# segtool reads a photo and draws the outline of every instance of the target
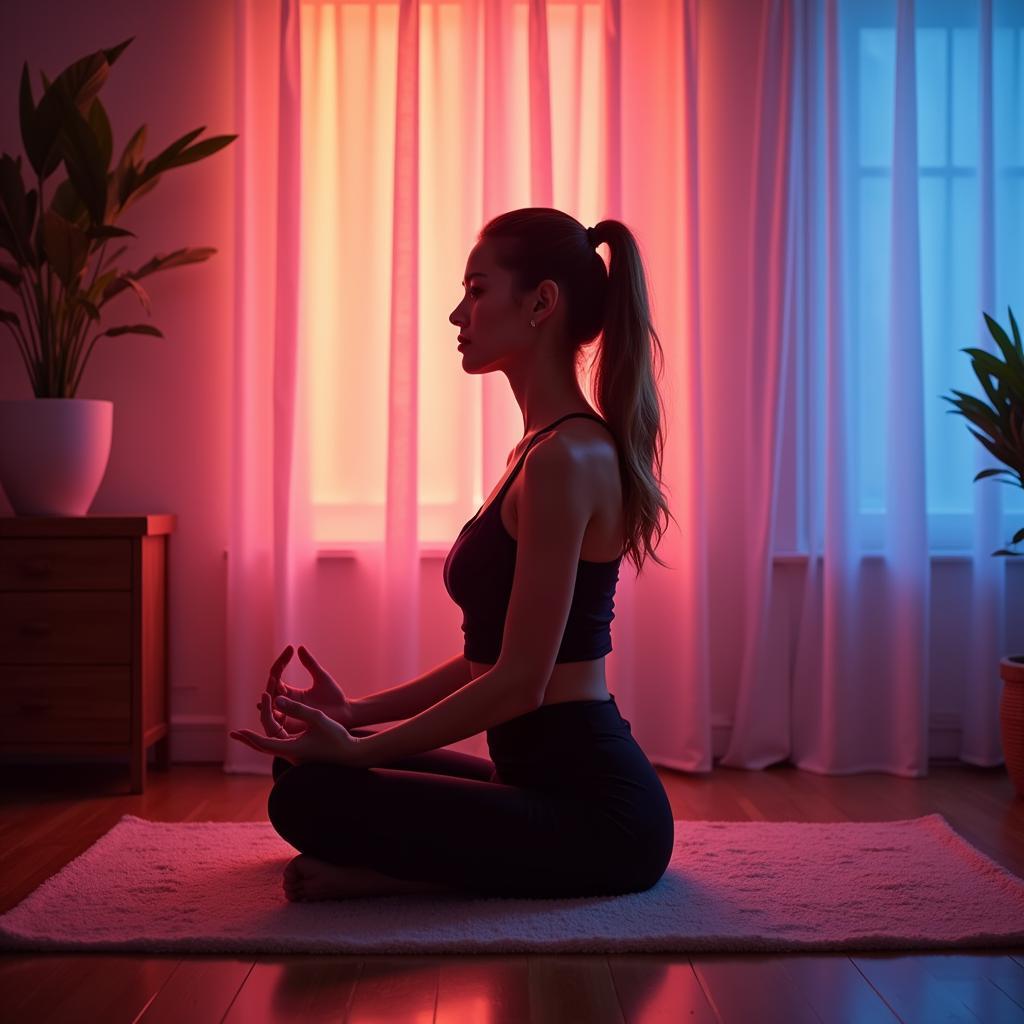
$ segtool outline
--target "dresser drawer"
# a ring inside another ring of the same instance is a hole
[[[127,664],[131,659],[132,620],[131,615],[131,594],[127,592],[41,592],[24,593],[0,592],[0,665],[24,664],[79,664],[102,663]]]
[[[62,667],[45,667],[13,666],[5,668],[0,679],[0,690],[4,703],[4,714],[0,715],[0,741],[6,746],[86,742],[126,743],[130,741],[130,666]]]
[[[132,556],[130,540],[113,538],[0,538],[0,590],[38,591],[53,590],[130,590],[132,583]]]

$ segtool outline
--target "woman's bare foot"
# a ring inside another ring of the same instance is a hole
[[[283,874],[283,887],[287,899],[294,901],[336,900],[356,897],[388,895],[405,893],[450,891],[446,886],[425,882],[408,881],[381,874],[366,868],[331,864],[306,854],[299,854],[290,861]]]

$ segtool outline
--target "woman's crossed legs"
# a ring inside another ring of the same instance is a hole
[[[269,817],[278,833],[305,856],[295,858],[286,872],[285,891],[289,898],[341,898],[346,896],[425,891],[444,891],[483,896],[568,896],[607,893],[609,872],[608,828],[581,794],[577,795],[493,783],[494,765],[490,760],[441,748],[408,757],[382,767],[361,769],[315,761],[294,765],[275,757],[273,768],[275,783],[268,800]],[[372,730],[351,730],[356,735],[372,735]]]

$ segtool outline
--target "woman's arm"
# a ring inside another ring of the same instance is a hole
[[[443,700],[472,681],[470,663],[459,653],[426,673],[408,682],[366,697],[349,701],[355,719],[348,724],[354,728],[381,723],[408,719]],[[513,448],[508,455],[506,465],[510,465],[517,448]]]
[[[379,723],[408,719],[441,701],[470,682],[471,676],[470,664],[460,653],[413,680],[362,698],[349,700],[353,715],[350,726],[355,728]]]
[[[375,767],[384,766],[410,755],[447,746],[533,711],[541,705],[542,697],[522,673],[498,660],[497,664],[455,692],[408,720],[360,739],[353,745],[347,736],[344,751],[337,751],[341,763],[359,767]],[[337,755],[328,752],[327,760]]]

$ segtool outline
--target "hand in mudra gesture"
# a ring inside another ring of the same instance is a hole
[[[313,687],[303,690],[285,684],[280,676],[291,655],[292,649],[290,644],[272,666],[267,686],[258,705],[265,736],[260,736],[250,730],[233,731],[230,736],[261,752],[276,754],[294,764],[306,760],[327,760],[354,765],[359,765],[359,741],[347,731],[352,718],[351,706],[333,678],[324,671],[304,647],[299,648],[300,658],[313,678]]]
[[[274,707],[273,703],[278,696],[297,701],[307,706],[323,711],[327,717],[349,728],[353,719],[352,706],[333,677],[323,669],[311,654],[301,644],[298,649],[300,661],[312,677],[312,686],[306,690],[289,685],[282,681],[281,674],[293,655],[290,643],[272,665],[265,693],[270,695],[270,715],[290,736],[302,733],[307,727],[303,720],[286,715]],[[262,715],[264,702],[262,698],[256,706]],[[276,735],[268,730],[268,735]]]
[[[362,767],[365,754],[361,740],[351,735],[344,726],[330,718],[321,710],[284,697],[276,697],[272,705],[270,694],[264,691],[261,702],[261,719],[266,735],[260,735],[251,730],[239,730],[229,733],[230,737],[243,743],[260,752],[279,756],[293,765],[309,761],[331,762],[354,767]],[[302,731],[289,735],[273,715],[274,704],[290,711],[305,727]]]

